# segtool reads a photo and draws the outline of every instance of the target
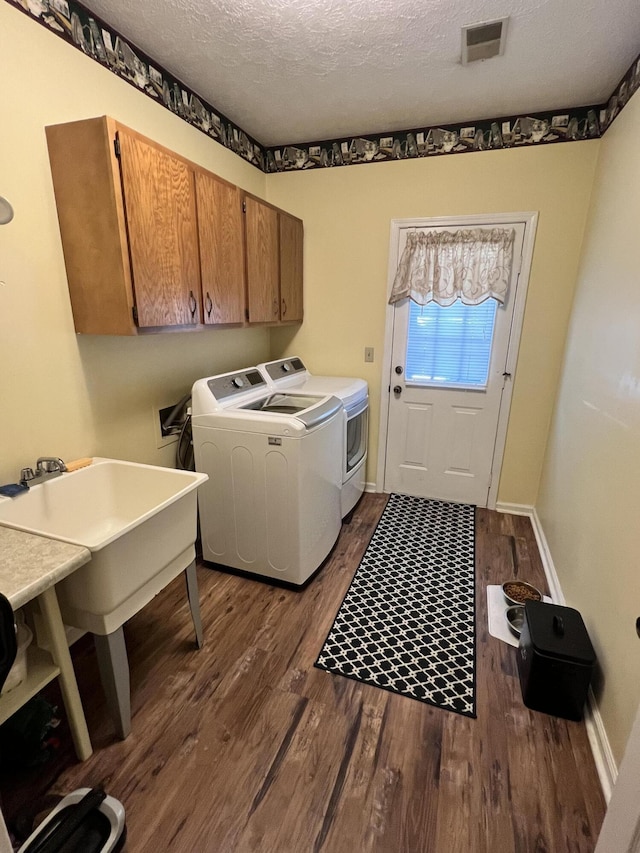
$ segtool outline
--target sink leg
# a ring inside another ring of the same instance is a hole
[[[92,749],[72,663],[66,636],[57,598],[54,587],[50,587],[41,593],[38,600],[43,618],[48,631],[50,645],[54,661],[60,670],[59,681],[77,755],[80,760],[86,760],[92,753]]]
[[[129,669],[123,628],[122,626],[115,631],[106,635],[100,635],[94,634],[94,639],[100,675],[107,702],[108,709],[115,725],[117,734],[120,739],[124,739],[129,735],[131,728],[130,691]]]
[[[188,600],[196,636],[196,644],[199,649],[203,647],[203,632],[201,619],[195,559],[185,571],[185,576]]]

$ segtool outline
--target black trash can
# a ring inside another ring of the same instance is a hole
[[[580,613],[576,609],[535,601],[527,601],[525,605],[525,618],[521,633],[517,659],[520,682],[524,704],[533,710],[576,721],[582,719],[584,705],[596,660],[596,656]]]

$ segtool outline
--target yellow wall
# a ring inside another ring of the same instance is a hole
[[[411,161],[271,175],[267,179],[268,199],[302,217],[305,224],[305,321],[301,327],[275,331],[272,335],[272,355],[296,353],[307,360],[312,372],[362,376],[369,381],[372,400],[368,481],[375,482],[380,393],[389,386],[388,377],[381,377],[386,301],[390,223],[392,219],[496,212],[539,211],[539,223],[498,500],[531,505],[535,503],[578,264],[599,142],[592,141],[524,150],[497,151]],[[376,363],[364,364],[364,346],[375,346]]]
[[[640,477],[640,299],[638,249],[638,224],[640,220],[640,95],[636,94],[608,131],[602,141],[568,339],[563,373],[546,456],[538,510],[567,601],[582,612],[597,652],[602,670],[599,697],[600,709],[616,759],[620,760],[640,699],[640,656],[634,621],[640,613],[639,535]]]
[[[37,456],[54,454],[70,459],[85,455],[107,455],[161,464],[172,464],[173,448],[156,449],[154,409],[173,403],[189,390],[195,378],[256,363],[268,355],[269,338],[266,329],[169,334],[129,339],[74,335],[44,132],[45,125],[108,114],[259,196],[265,193],[265,175],[170,113],[6,3],[0,2],[0,52],[3,75],[0,139],[0,193],[14,204],[15,220],[0,229],[0,384],[3,413],[0,428],[0,482],[14,482],[21,467],[33,464]]]

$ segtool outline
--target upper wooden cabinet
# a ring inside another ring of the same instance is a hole
[[[244,259],[241,194],[239,188],[199,169],[196,173],[196,184],[204,324],[227,324],[240,323],[245,320],[245,294]]]
[[[280,260],[280,317],[283,322],[300,322],[303,318],[303,222],[292,216],[280,211],[279,216]]]
[[[198,251],[198,232],[193,171],[187,164],[161,149],[120,128],[116,133],[120,154],[123,194],[138,327],[151,327],[195,324],[201,322],[200,303],[200,275]]]
[[[245,198],[245,230],[247,273],[248,319],[250,323],[280,323],[302,321],[303,251],[303,225],[302,221],[248,194]]]
[[[46,128],[55,194],[76,331],[81,333],[123,335],[173,328],[192,329],[218,325],[299,321],[302,315],[302,222],[243,192],[237,187],[107,117],[102,117]]]
[[[280,272],[279,247],[278,210],[250,196],[245,197],[245,223],[248,317],[249,323],[277,322],[280,318],[280,306],[279,283]]]

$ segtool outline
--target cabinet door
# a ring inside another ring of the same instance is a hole
[[[275,322],[279,320],[280,309],[279,304],[279,234],[277,210],[266,205],[253,198],[246,197],[245,223],[248,312],[250,322]]]
[[[285,321],[301,321],[303,317],[303,224],[301,220],[281,212],[279,216],[280,248],[280,320]]]
[[[205,324],[227,324],[243,322],[245,297],[242,206],[239,188],[216,178],[211,174],[197,171],[196,176],[196,188],[201,271],[203,316]]]
[[[145,327],[191,324],[200,323],[200,279],[193,170],[187,164],[141,138],[118,131],[124,199],[138,326]]]

